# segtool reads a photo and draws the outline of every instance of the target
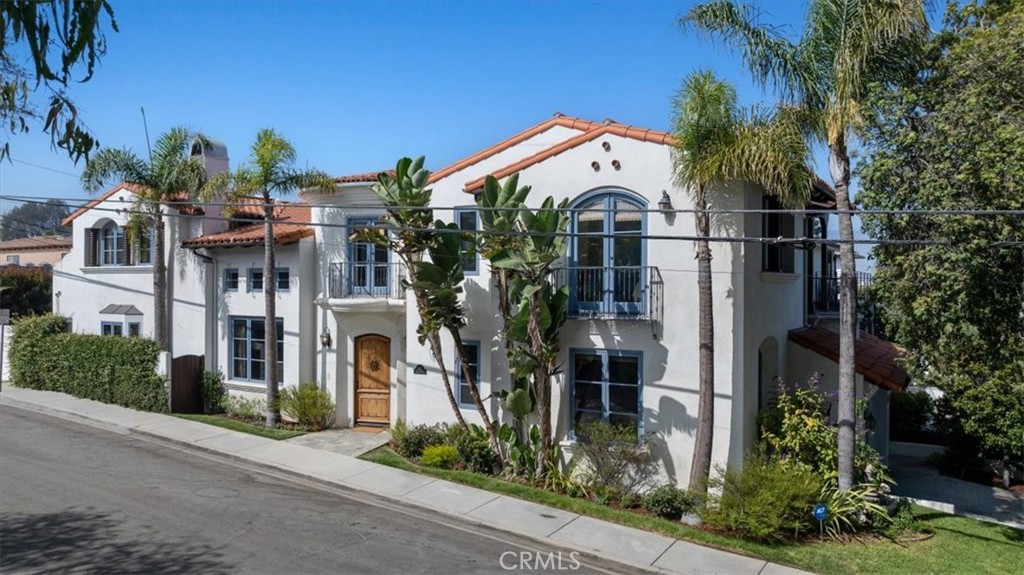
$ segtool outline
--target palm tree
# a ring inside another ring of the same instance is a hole
[[[806,18],[803,36],[795,43],[784,37],[775,28],[759,25],[760,12],[755,8],[738,4],[731,0],[714,0],[692,8],[681,20],[682,25],[695,27],[739,49],[744,61],[760,85],[774,87],[784,99],[801,110],[805,129],[810,137],[827,145],[829,152],[829,170],[836,192],[841,264],[840,299],[840,349],[838,415],[839,454],[838,461],[839,489],[846,490],[852,486],[855,424],[854,408],[856,293],[852,214],[849,198],[850,164],[848,145],[863,123],[861,113],[871,84],[898,80],[911,70],[914,57],[928,33],[923,0],[812,0]]]
[[[710,234],[707,192],[709,186],[737,180],[758,184],[781,199],[784,204],[795,207],[802,205],[810,195],[814,177],[808,167],[810,153],[798,123],[784,110],[771,115],[757,111],[745,112],[738,109],[735,88],[706,71],[697,71],[687,77],[674,103],[673,134],[676,148],[673,156],[676,184],[692,194],[695,206],[697,241],[699,314],[699,398],[698,421],[689,484],[692,488],[705,490],[711,463],[714,408],[714,341]]]
[[[298,170],[293,167],[297,157],[294,145],[271,129],[265,128],[259,131],[250,150],[250,164],[238,168],[235,172],[214,177],[202,191],[204,197],[215,197],[225,195],[230,202],[254,195],[261,200],[263,208],[265,258],[263,274],[263,289],[265,301],[265,338],[267,402],[266,427],[276,428],[281,418],[277,399],[279,382],[277,343],[279,336],[276,325],[276,258],[273,232],[275,206],[273,197],[306,188],[334,189],[334,181],[325,174],[314,169]]]
[[[187,154],[191,140],[199,136],[182,127],[175,127],[159,137],[148,161],[144,161],[128,149],[103,149],[87,162],[80,179],[83,187],[89,193],[95,193],[114,179],[134,186],[135,197],[128,228],[128,241],[139,246],[145,237],[147,228],[152,226],[154,234],[153,275],[154,310],[154,339],[163,351],[168,349],[167,312],[167,280],[164,225],[164,203],[187,200],[199,191],[206,179],[205,169],[201,158]]]

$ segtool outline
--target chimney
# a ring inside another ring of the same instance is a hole
[[[201,138],[197,137],[193,139],[190,148],[190,154],[193,156],[199,156],[202,158],[206,171],[207,178],[229,171],[229,159],[226,145],[221,141],[208,138]]]

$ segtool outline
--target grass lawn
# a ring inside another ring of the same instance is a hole
[[[268,429],[262,425],[254,424],[218,415],[184,414],[174,414],[174,416],[190,420],[263,437],[275,440],[283,440],[303,435],[307,432],[287,429]]]
[[[919,507],[914,510],[924,525],[936,533],[929,540],[910,543],[897,543],[882,539],[872,539],[844,544],[831,542],[767,545],[710,533],[680,523],[629,512],[527,486],[469,472],[432,469],[416,466],[386,446],[361,456],[366,460],[503,494],[588,516],[793,566],[822,574],[875,573],[889,575],[952,574],[969,573],[973,575],[1019,573],[1024,562],[1024,531],[945,514]]]

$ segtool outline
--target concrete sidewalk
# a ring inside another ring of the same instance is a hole
[[[251,464],[273,467],[277,471],[334,487],[374,494],[400,504],[409,505],[457,518],[464,523],[489,526],[545,543],[578,550],[628,565],[664,573],[695,575],[794,575],[806,573],[797,569],[698,545],[441,480],[368,462],[352,457],[286,442],[276,441],[166,415],[142,412],[53,392],[29,390],[4,386],[0,396],[0,403],[75,420],[114,431],[158,440]]]

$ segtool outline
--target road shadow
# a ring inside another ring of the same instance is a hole
[[[185,539],[165,539],[153,529],[144,527],[128,530],[121,527],[122,522],[108,514],[90,508],[80,509],[71,508],[60,512],[42,514],[0,513],[0,563],[4,572],[68,572],[95,573],[226,574],[232,571],[231,566],[224,562],[223,555],[210,545]]]

